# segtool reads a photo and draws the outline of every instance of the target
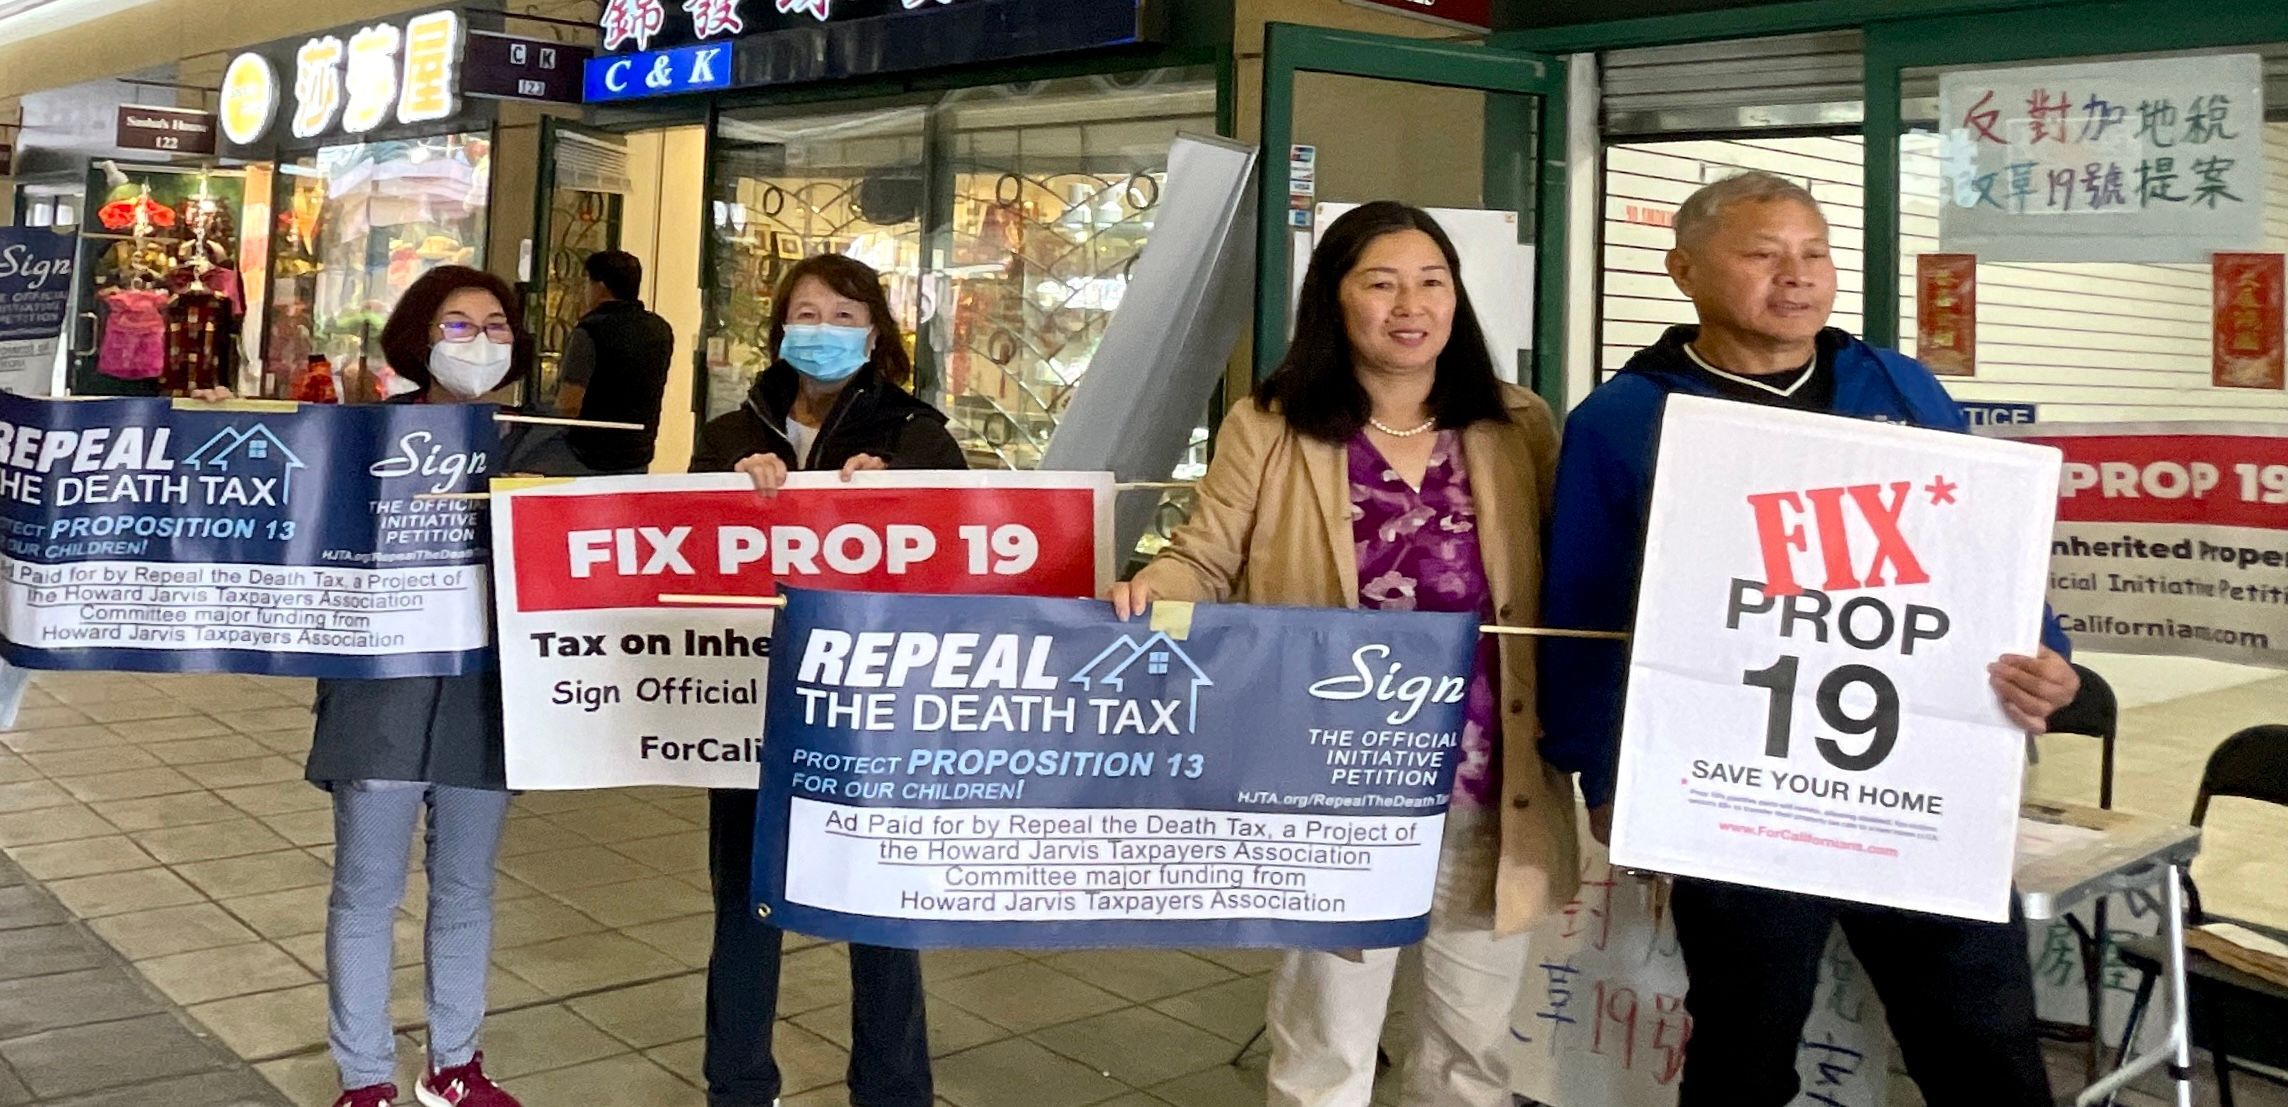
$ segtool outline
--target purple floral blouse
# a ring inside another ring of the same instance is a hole
[[[1476,530],[1476,514],[1458,432],[1441,430],[1420,488],[1410,487],[1361,431],[1348,446],[1350,497],[1362,606],[1372,610],[1462,612],[1491,617],[1492,603]],[[1467,698],[1461,753],[1452,798],[1457,803],[1478,808],[1493,805],[1499,790],[1499,761],[1496,755],[1497,652],[1491,638],[1481,638]]]

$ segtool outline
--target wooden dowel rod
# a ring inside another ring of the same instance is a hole
[[[629,422],[585,420],[502,412],[495,415],[496,421],[504,423],[596,429],[642,431],[647,429],[643,424]],[[270,400],[260,397],[236,397],[223,401],[186,401],[183,406],[196,405],[193,410],[268,410],[278,412],[290,411],[302,405],[295,401]],[[64,401],[101,400],[127,398],[113,396],[69,395],[40,398]],[[259,409],[248,405],[265,405]]]
[[[782,597],[772,596],[682,594],[661,594],[656,599],[661,604],[676,605],[738,607],[764,607],[775,608],[784,607],[786,600]]]
[[[780,608],[786,604],[783,597],[771,596],[682,594],[662,594],[656,598],[660,604],[685,606],[752,607]],[[1629,636],[1624,632],[1617,632],[1508,626],[1487,624],[1480,626],[1480,633],[1513,636],[1593,639],[1626,641]]]
[[[470,493],[432,493],[415,495],[414,499],[418,501],[448,501],[452,500],[483,501],[490,498],[491,493],[474,492]],[[1116,491],[1172,489],[1194,487],[1190,482],[1143,482],[1139,483],[1121,483],[1114,486]],[[579,424],[574,425],[617,427],[621,424]]]
[[[587,420],[554,417],[504,413],[494,415],[497,422],[547,426],[559,426],[579,428],[642,431],[648,429],[641,423]]]

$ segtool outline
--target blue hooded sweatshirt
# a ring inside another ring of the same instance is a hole
[[[1714,396],[1705,375],[1693,372],[1681,349],[1698,331],[1682,325],[1633,357],[1624,370],[1594,390],[1565,421],[1545,563],[1542,612],[1544,624],[1554,628],[1627,631],[1633,623],[1661,419],[1670,393]],[[1539,711],[1544,733],[1539,750],[1548,764],[1578,775],[1584,799],[1593,807],[1612,802],[1628,661],[1625,642],[1550,638],[1539,645]],[[1931,372],[1910,357],[1834,332],[1832,413],[1966,433],[1967,420]],[[2042,642],[2063,655],[2071,647],[2054,617],[2045,612]]]

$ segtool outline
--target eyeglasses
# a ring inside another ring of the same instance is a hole
[[[475,340],[480,333],[495,344],[512,344],[516,338],[515,330],[505,320],[481,325],[464,319],[448,319],[437,324],[441,340],[450,343],[467,343]]]

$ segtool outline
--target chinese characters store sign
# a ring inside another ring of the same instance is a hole
[[[466,27],[458,11],[445,10],[363,27],[346,34],[325,34],[306,40],[291,52],[292,80],[282,79],[272,58],[254,50],[238,55],[225,72],[219,113],[227,140],[238,147],[254,147],[274,137],[280,124],[295,141],[303,143],[337,137],[351,141],[391,124],[414,125],[451,119],[461,111],[460,67]]]
[[[766,5],[780,16],[804,16],[822,24],[862,5],[852,0],[844,0],[838,9],[836,0],[681,0],[680,7],[688,17],[688,41],[701,42],[720,36],[737,36],[749,30],[746,17],[741,14],[741,3],[754,3],[760,11]],[[670,0],[606,0],[599,25],[605,51],[619,51],[630,42],[638,52],[651,50],[653,38],[668,30]],[[954,0],[896,0],[896,7],[906,11],[950,3]]]
[[[1940,77],[1940,247],[1994,261],[2206,262],[2212,252],[2260,248],[2263,241],[2264,191],[2262,65],[2259,55],[2244,54],[1953,72]]]
[[[597,8],[600,52],[585,68],[585,101],[596,103],[720,90],[834,81],[1085,51],[1159,40],[1168,17],[1140,0],[601,0]]]

